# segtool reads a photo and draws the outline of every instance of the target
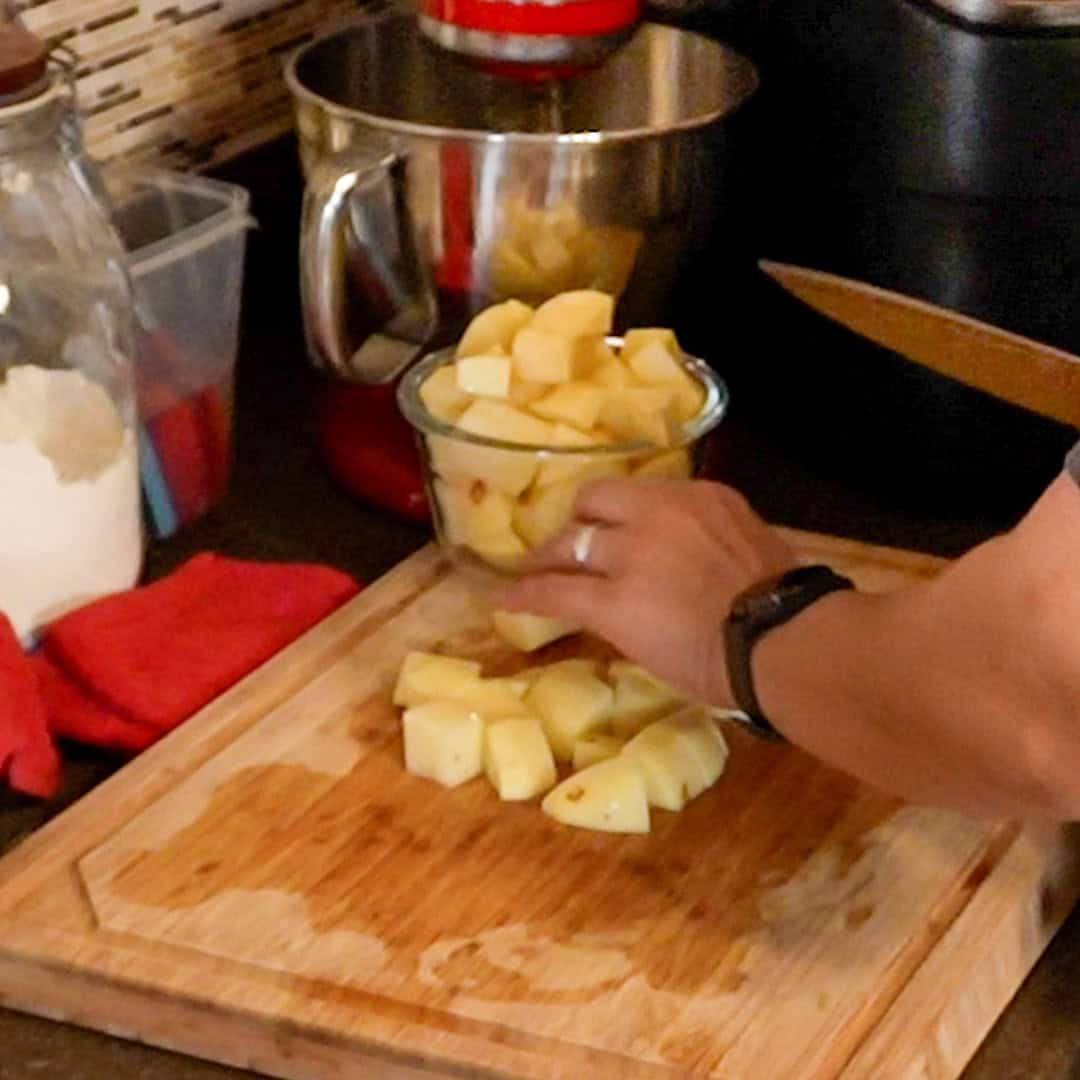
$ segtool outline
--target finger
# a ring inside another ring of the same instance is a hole
[[[610,584],[605,578],[573,573],[549,572],[529,575],[504,588],[494,599],[498,607],[511,611],[522,611],[558,619],[596,631],[603,614],[610,606]]]
[[[530,574],[558,571],[600,574],[608,572],[610,565],[606,555],[615,528],[594,523],[574,520],[551,539],[528,555],[521,567],[522,574]]]
[[[582,486],[575,502],[575,515],[585,521],[595,521],[615,525],[632,521],[646,513],[666,491],[673,491],[686,485],[687,481],[656,478],[640,478],[608,477],[592,481]]]

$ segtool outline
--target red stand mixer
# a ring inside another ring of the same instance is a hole
[[[300,50],[287,65],[306,184],[301,233],[301,290],[308,350],[312,362],[328,374],[318,420],[320,446],[331,471],[352,493],[405,516],[425,521],[428,510],[411,430],[395,408],[394,382],[420,355],[455,340],[473,313],[510,295],[534,304],[572,288],[599,288],[617,297],[620,325],[661,323],[687,262],[710,241],[728,150],[724,121],[758,86],[751,62],[711,38],[640,21],[641,0],[421,0],[421,12],[395,6],[367,12]]]

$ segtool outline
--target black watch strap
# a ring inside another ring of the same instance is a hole
[[[755,691],[751,663],[753,646],[769,630],[787,621],[817,600],[834,591],[855,588],[850,580],[823,565],[802,566],[757,583],[735,597],[724,627],[725,658],[729,683],[738,710],[734,718],[763,738],[780,741],[782,736],[764,714]]]

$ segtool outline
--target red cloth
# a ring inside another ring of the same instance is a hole
[[[9,780],[16,787],[16,765],[22,762],[21,778],[30,770],[32,788],[24,785],[18,789],[45,796],[56,789],[59,770],[49,790],[43,764],[38,768],[40,733],[46,726],[54,735],[131,753],[147,747],[357,593],[359,587],[350,576],[325,566],[237,561],[213,554],[200,554],[160,581],[101,599],[60,618],[46,628],[38,656],[26,658],[8,626],[15,652],[0,650],[0,698],[10,698],[9,685],[21,694],[19,709],[29,719],[21,725],[6,701],[0,706],[0,771],[10,757]],[[37,743],[25,731],[39,731]],[[55,753],[47,736],[43,742]]]
[[[0,613],[0,777],[6,776],[12,788],[23,793],[45,797],[55,793],[59,785],[60,773],[59,757],[49,735],[45,708],[34,671],[27,661],[21,646],[7,617]]]

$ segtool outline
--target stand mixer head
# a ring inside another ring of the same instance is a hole
[[[642,16],[642,0],[417,0],[419,25],[424,34],[435,43],[481,67],[487,73],[528,81],[570,77],[599,63],[630,35]]]

